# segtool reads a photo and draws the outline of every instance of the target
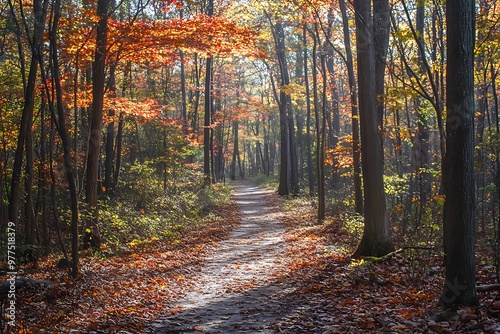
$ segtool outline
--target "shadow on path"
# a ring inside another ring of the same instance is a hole
[[[279,214],[272,208],[273,192],[242,182],[234,182],[232,186],[235,201],[240,208],[241,220],[228,239],[221,242],[215,253],[205,260],[194,287],[187,295],[174,302],[174,312],[158,320],[149,327],[148,333],[276,333],[272,329],[272,324],[287,314],[286,296],[293,292],[273,280],[279,273],[283,260],[285,244],[283,237],[284,228],[278,221]]]

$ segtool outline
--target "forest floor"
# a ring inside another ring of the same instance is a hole
[[[232,182],[235,204],[219,208],[210,221],[186,232],[178,240],[149,242],[135,245],[123,252],[109,257],[91,255],[81,260],[85,264],[78,279],[69,279],[64,271],[56,268],[57,258],[46,259],[23,269],[26,277],[52,280],[56,285],[46,288],[32,287],[19,290],[17,297],[17,333],[251,333],[317,333],[321,334],[366,332],[383,333],[500,333],[500,299],[498,291],[480,293],[481,305],[477,307],[464,307],[444,312],[436,306],[443,284],[442,258],[439,253],[427,250],[409,249],[382,259],[351,260],[350,256],[357,242],[343,221],[333,217],[320,224],[315,221],[314,207],[305,199],[283,199],[271,191],[242,182]],[[494,283],[494,267],[479,260],[478,279],[482,284]]]
[[[273,205],[273,196],[272,191],[241,183],[234,183],[233,187],[235,200],[240,209],[241,221],[226,240],[221,241],[214,253],[204,260],[204,265],[194,279],[195,285],[189,293],[177,302],[179,311],[157,321],[150,329],[151,333],[189,333],[193,332],[216,333],[275,333],[270,327],[287,313],[287,301],[285,297],[292,291],[275,282],[284,269],[285,249],[285,229],[279,220],[280,213]]]

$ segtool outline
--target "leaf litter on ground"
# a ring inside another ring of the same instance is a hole
[[[377,333],[500,333],[499,291],[480,294],[481,305],[477,307],[460,307],[450,312],[455,316],[445,319],[441,316],[444,311],[437,306],[444,282],[443,258],[441,254],[426,254],[419,257],[414,255],[414,250],[396,252],[382,261],[376,261],[370,258],[354,260],[349,256],[354,252],[357,240],[344,228],[341,220],[337,217],[328,217],[324,223],[317,223],[313,206],[303,204],[288,206],[289,213],[282,215],[283,223],[287,226],[288,256],[288,266],[289,270],[281,280],[294,287],[290,300],[302,300],[301,305],[287,317],[274,325],[275,329],[281,333],[319,333],[323,334],[368,332]],[[481,265],[478,271],[478,281],[485,283],[494,283],[494,269],[485,270]]]
[[[324,223],[316,223],[313,205],[301,203],[300,205],[287,205],[285,211],[279,218],[286,227],[285,238],[286,244],[285,255],[273,260],[282,271],[268,280],[280,286],[283,304],[291,311],[269,327],[280,333],[357,333],[361,331],[375,333],[500,333],[500,304],[498,292],[492,291],[481,294],[481,306],[458,308],[445,313],[436,306],[443,284],[442,256],[438,253],[419,257],[404,251],[393,254],[380,262],[369,258],[353,260],[349,257],[358,242],[344,227],[340,217],[329,217]],[[121,255],[107,258],[84,257],[81,275],[75,280],[68,278],[65,272],[55,268],[56,258],[37,261],[37,266],[24,269],[29,277],[53,280],[57,285],[45,289],[29,288],[18,291],[19,333],[54,332],[90,333],[94,332],[117,333],[121,331],[143,333],[147,324],[162,315],[182,312],[182,306],[174,302],[196,286],[194,278],[208,253],[217,251],[217,242],[227,237],[239,219],[236,205],[228,205],[219,210],[217,219],[189,231],[173,242],[156,241],[137,245]],[[494,268],[481,265],[478,270],[478,280],[484,283],[494,283]],[[282,210],[286,200],[275,195],[275,211]],[[235,277],[234,291],[252,290],[252,284],[238,287],[238,278]]]
[[[239,220],[238,210],[232,203],[219,208],[211,215],[209,220],[188,229],[177,240],[155,240],[138,244],[128,248],[119,255],[109,257],[88,255],[81,258],[82,267],[78,279],[67,278],[67,272],[56,267],[59,258],[53,256],[38,260],[36,264],[24,268],[24,276],[50,280],[56,283],[53,287],[43,288],[28,288],[18,291],[16,297],[16,317],[17,333],[69,333],[88,333],[97,331],[111,333],[122,331],[140,333],[148,323],[169,310],[177,310],[177,306],[171,303],[193,286],[192,278],[201,265],[204,257],[215,249],[218,241],[226,237]]]

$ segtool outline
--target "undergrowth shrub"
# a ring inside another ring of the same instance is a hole
[[[177,172],[175,179],[167,182],[159,178],[154,167],[147,164],[132,166],[125,177],[119,191],[117,191],[114,197],[100,203],[100,215],[101,233],[105,243],[118,244],[155,238],[166,239],[176,239],[183,230],[196,225],[215,207],[229,201],[230,190],[220,184],[204,186],[203,173],[189,168]]]

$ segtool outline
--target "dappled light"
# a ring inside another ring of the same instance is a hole
[[[5,0],[0,7],[0,314],[0,333],[165,334],[199,333],[214,334],[263,333],[267,334],[400,333],[500,333],[500,47],[500,0],[352,0],[261,0]]]

